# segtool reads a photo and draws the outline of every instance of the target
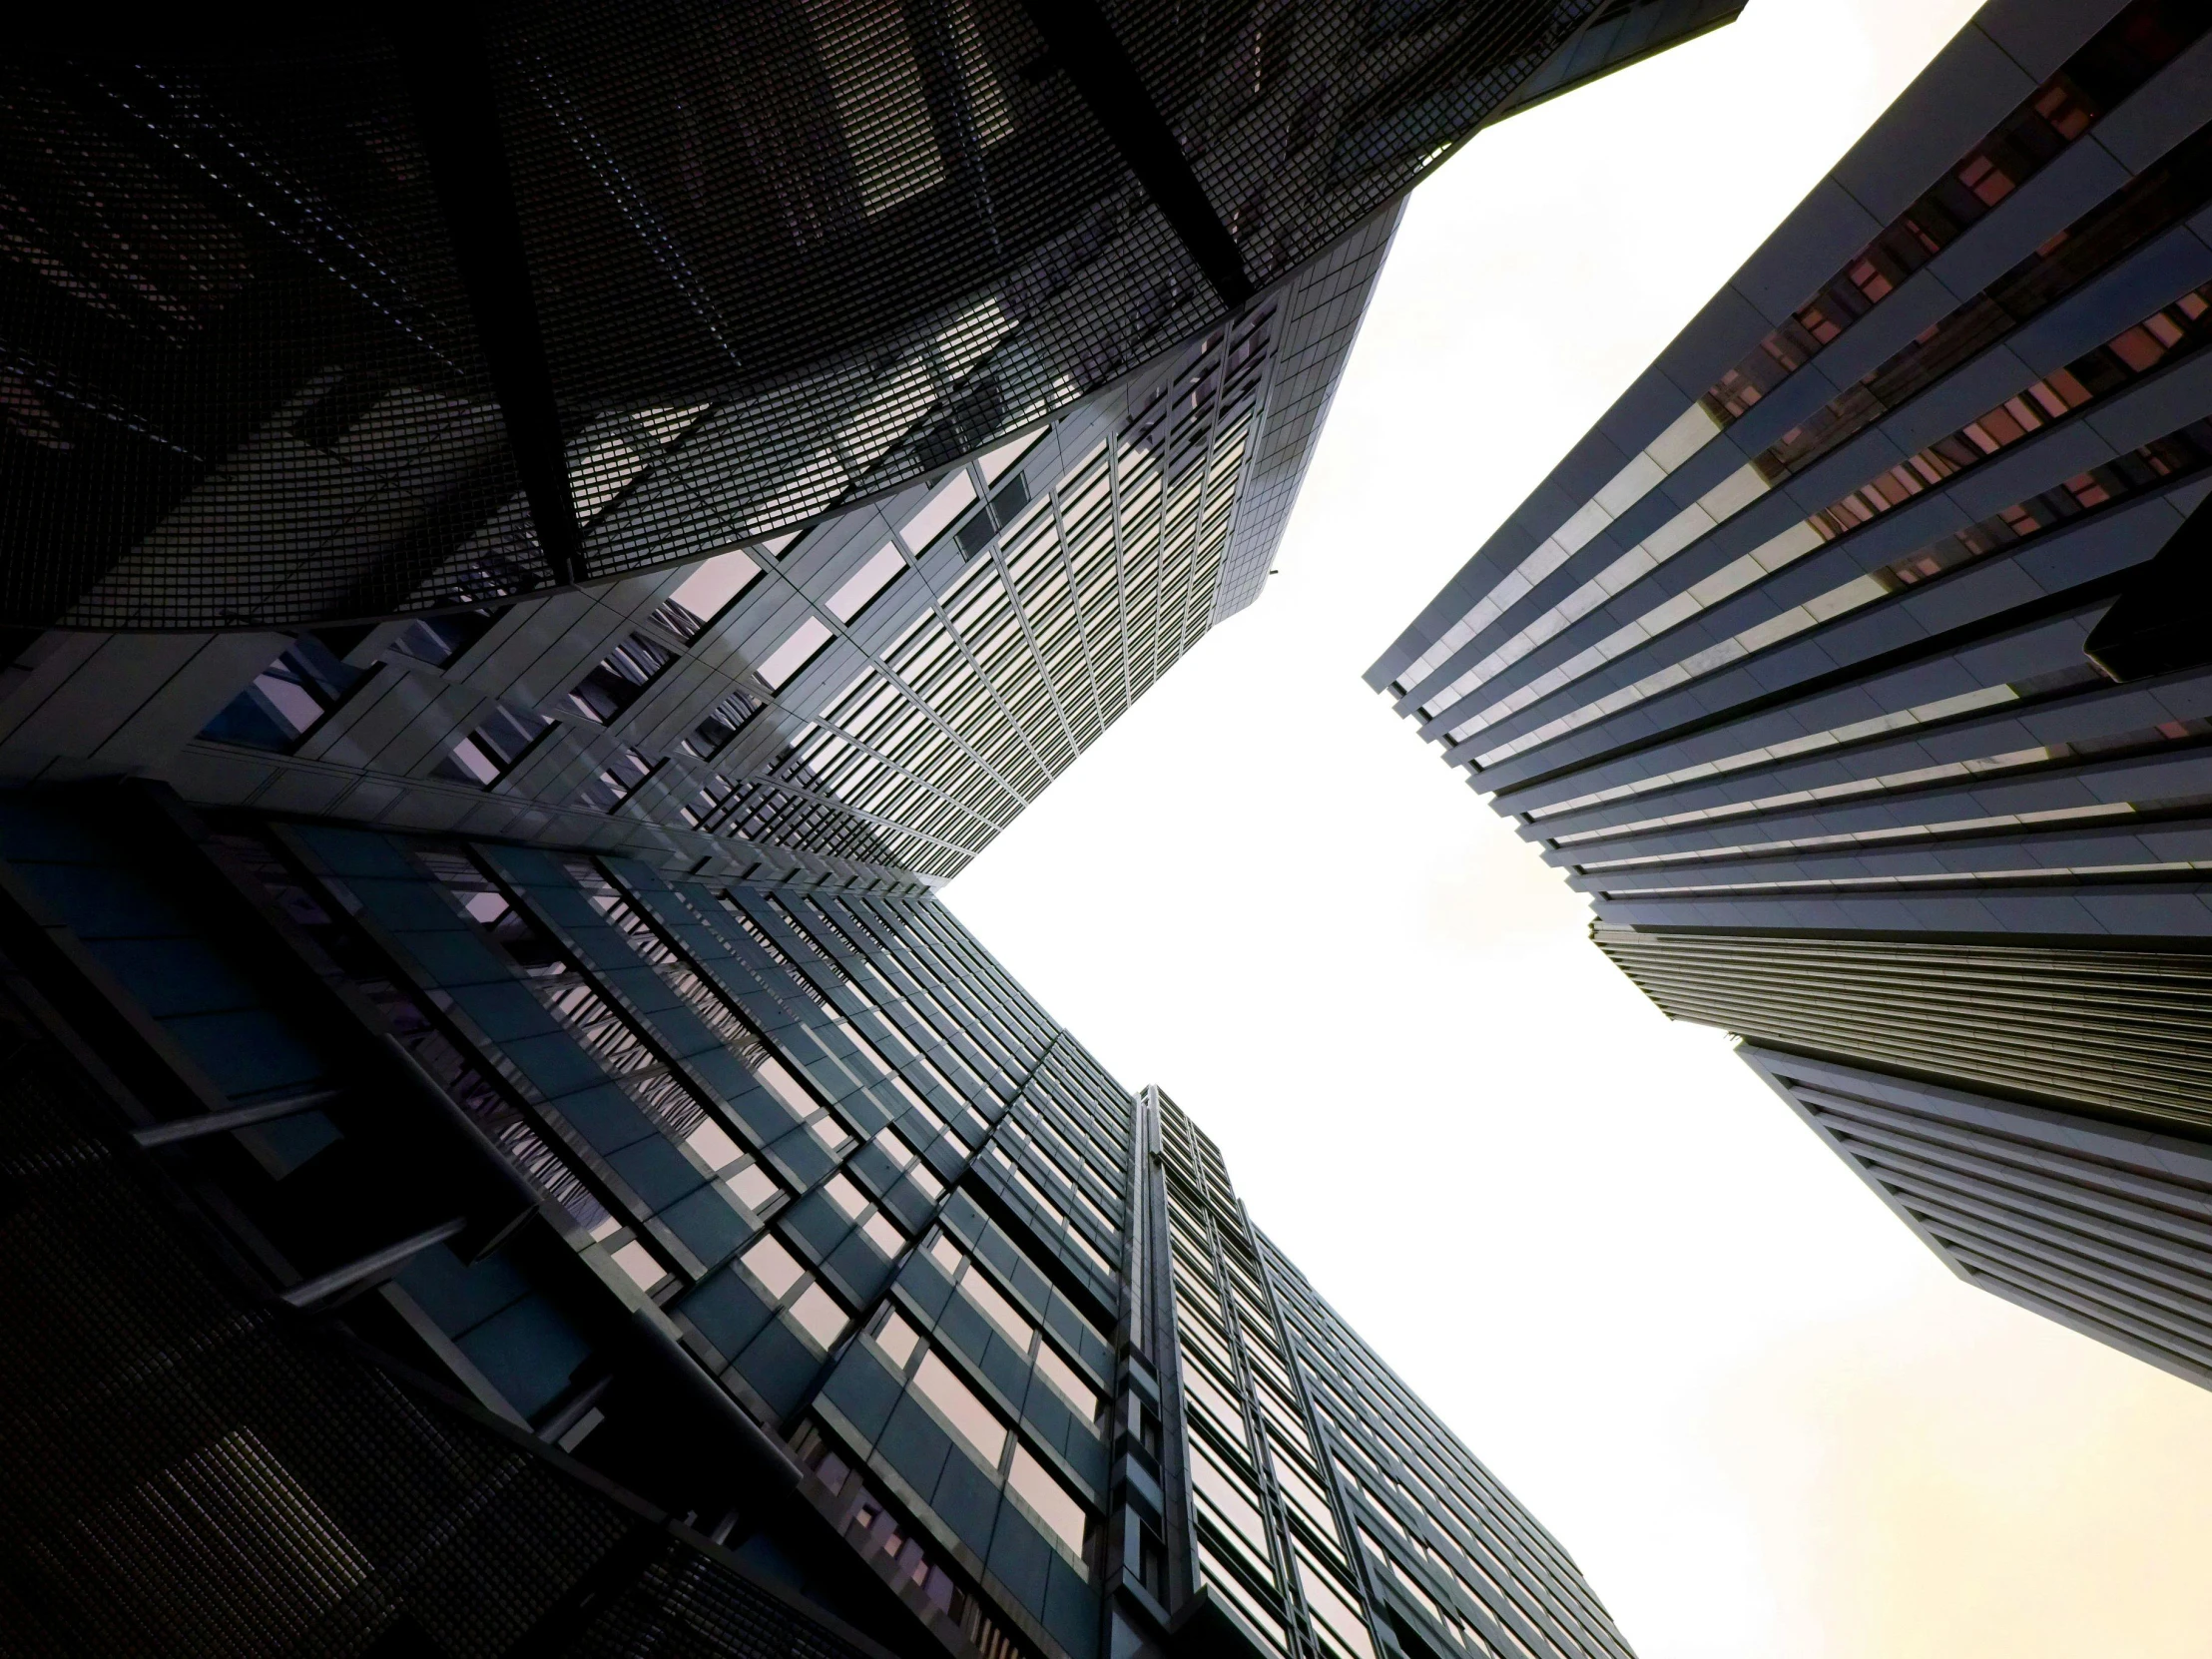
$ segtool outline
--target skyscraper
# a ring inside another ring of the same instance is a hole
[[[1500,0],[1476,5],[686,4],[631,13],[535,3],[104,35],[107,19],[41,18],[0,70],[8,353],[1,359],[0,1015],[10,1046],[0,1218],[15,1249],[1,1345],[19,1420],[0,1456],[0,1624],[37,1650],[162,1653],[881,1655],[1516,1659],[1627,1653],[1570,1559],[1347,1329],[1245,1217],[1214,1148],[1164,1095],[1121,1088],[929,896],[1207,630],[1258,595],[1407,188],[1479,126],[1734,16],[1741,0]]]
[[[2212,466],[2212,133],[2202,92],[2212,55],[2202,8],[2150,1],[2085,7],[2016,0],[1985,7],[1478,553],[1369,675],[1596,905],[1595,940],[1664,1009],[1744,1036],[1758,1067],[1964,1276],[2204,1382],[2203,1170],[2212,926],[2203,871],[2211,651],[2203,648],[2202,501]]]
[[[613,24],[526,6],[295,42],[206,39],[127,65],[97,40],[24,55],[10,74],[23,256],[10,270],[9,560],[0,588],[11,674],[0,692],[0,777],[156,775],[193,798],[621,847],[678,864],[925,883],[954,873],[1205,630],[1258,595],[1407,187],[1477,125],[1733,15],[1715,0],[1413,8],[1235,6],[1203,12],[932,3],[927,15],[826,1],[792,10],[681,7]]]
[[[235,813],[204,820],[160,785],[106,784],[0,797],[0,945],[9,960],[12,1394],[30,1415],[4,1451],[12,1630],[109,1652],[202,1650],[360,1653],[597,1652],[683,1629],[708,1653],[827,1651],[1062,1656],[1167,1652],[1346,1659],[1628,1654],[1570,1558],[1350,1330],[1250,1220],[1210,1139],[1158,1089],[1130,1095],[930,897],[661,876],[641,860]]]

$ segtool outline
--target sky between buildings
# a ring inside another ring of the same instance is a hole
[[[1220,1142],[1254,1218],[1571,1550],[1643,1659],[2184,1659],[2212,1653],[2212,1396],[1956,1283],[1707,1029],[1669,1024],[1585,939],[1586,906],[1361,683],[1360,673],[1970,14],[1961,0],[1755,0],[1739,24],[1486,132],[1414,195],[1264,598],[1197,648],[948,890],[953,908],[1126,1085],[1164,1085]]]

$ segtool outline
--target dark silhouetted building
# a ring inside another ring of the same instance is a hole
[[[1981,11],[1373,668],[1370,678],[1596,904],[1595,940],[1667,1012],[1739,1033],[1767,1078],[1968,1279],[2202,1382],[2208,1257],[2199,1145],[2212,1140],[2212,597],[2202,502],[2212,481],[2212,13],[2166,0],[2088,6],[2004,0]]]

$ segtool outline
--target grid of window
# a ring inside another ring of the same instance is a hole
[[[968,563],[876,660],[825,704],[762,777],[716,791],[699,824],[825,851],[849,852],[833,828],[855,821],[875,828],[886,861],[934,874],[954,873],[1208,629],[1251,436],[1266,394],[1276,314],[1270,302],[1195,348],[1144,392],[1131,394],[1124,423],[1033,498],[1002,489],[957,532]],[[956,473],[965,505],[996,485],[985,456],[975,480]],[[774,820],[773,802],[800,800],[803,787],[812,812]]]
[[[1195,1520],[1193,1546],[1198,1582],[1213,1591],[1267,1649],[1280,1654],[1337,1659],[1373,1659],[1377,1650],[1278,1323],[1265,1271],[1215,1146],[1168,1097],[1154,1090],[1161,1126],[1178,1365]]]
[[[1632,507],[1843,333],[2181,53],[2208,25],[2200,9],[2179,0],[2135,0],[2091,39],[1801,305],[1584,504],[1531,556],[1394,678],[1393,695],[1413,695],[1438,714],[1468,688],[1458,683],[1436,692],[1424,684],[1518,596]],[[1987,296],[1960,308],[1761,454],[1758,472],[1768,484],[1801,468],[1935,376],[1984,344],[2024,311]],[[2146,232],[2140,215],[2127,213],[2125,191],[2104,238],[2059,237],[2022,268],[2031,274],[2053,255],[2071,272],[2093,271]],[[2131,188],[2134,195],[2171,187],[2170,180],[2154,177]]]
[[[1319,1296],[1263,1234],[1259,1249],[1284,1317],[1288,1351],[1313,1401],[1329,1468],[1361,1533],[1372,1579],[1385,1595],[1395,1592],[1400,1621],[1409,1609],[1426,1615],[1421,1640],[1487,1659],[1556,1659],[1562,1655],[1629,1659],[1626,1644],[1563,1550]]]
[[[1890,1202],[1960,1278],[2203,1386],[2212,1382],[2212,1289],[2197,1269],[2199,1240],[2212,1205],[2212,1165],[2199,1142],[2135,1130],[2121,1131],[2034,1107],[1926,1087],[1874,1073],[1754,1048],[1745,1057],[1855,1171]]]
[[[667,878],[632,858],[239,817],[226,839],[245,870],[305,927],[468,1116],[562,1207],[566,1219],[490,1267],[438,1247],[405,1267],[381,1300],[478,1398],[590,1460],[598,1447],[626,1469],[658,1404],[630,1351],[640,1336],[677,1345],[807,1470],[802,1492],[906,1604],[995,1659],[1093,1654],[1125,1519],[1155,1520],[1117,1456],[1187,1474],[1165,1533],[1184,1565],[1143,1581],[1183,1598],[1195,1584],[1283,1659],[1373,1659],[1391,1648],[1380,1623],[1428,1595],[1443,1639],[1470,1655],[1524,1651],[1481,1636],[1478,1611],[1447,1612],[1434,1573],[1473,1574],[1534,1621],[1576,1603],[1579,1585],[1526,1590],[1510,1543],[1463,1561],[1437,1532],[1424,1581],[1382,1598],[1369,1538],[1393,1523],[1359,1510],[1331,1434],[1354,1433],[1316,1390],[1314,1345],[1330,1340],[1236,1200],[1216,1146],[1156,1089],[1134,1100],[933,900],[794,885]],[[1138,1325],[1121,1281],[1126,1257],[1175,1313],[1159,1340],[1175,1441],[1158,1438],[1150,1357],[1121,1349]],[[1477,1471],[1470,1526],[1521,1536]],[[1377,1396],[1412,1440],[1440,1431],[1411,1406]],[[1132,1177],[1144,1181],[1146,1226],[1131,1245]],[[1602,1651],[1567,1640],[1537,1659],[1576,1659]],[[1448,1470],[1473,1465],[1453,1448],[1427,1449]],[[628,1333],[618,1348],[594,1346],[611,1321]],[[745,1523],[742,1497],[712,1535]]]
[[[2117,605],[2187,605],[2166,576],[2185,567],[2212,464],[2212,284],[2201,211],[2212,186],[2212,134],[2189,80],[2208,49],[2202,8],[2112,2],[2070,21],[2092,40],[1779,328],[1741,308],[1763,273],[1824,267],[1842,240],[1843,197],[1901,202],[1924,181],[1941,78],[1998,42],[1994,32],[1913,91],[1554,477],[1562,508],[1619,469],[1527,554],[1552,505],[1478,555],[1452,591],[1457,626],[1408,634],[1376,669],[1492,801],[1593,905],[1596,942],[1666,1012],[1791,1050],[2095,1114],[2196,1123],[2198,948],[2212,932],[2212,673],[2182,653],[2145,673],[2093,646]],[[1665,427],[1660,385],[1714,389]],[[2126,1290],[2107,1284],[2101,1314],[2122,1317]]]
[[[1914,497],[2203,344],[2204,293],[2192,288],[2063,366],[2036,378],[1958,428],[1916,449],[1716,572],[1701,572],[1693,586],[1572,657],[1529,675],[1502,698],[1466,714],[1461,701],[1595,612],[1611,616],[1614,597],[1648,581],[1653,572],[1701,548],[1708,532],[1759,500],[1773,487],[1766,470],[1749,462],[1679,515],[1594,573],[1422,703],[1424,721],[1451,722],[1445,741],[1456,745],[1691,613],[1683,607],[1712,602]],[[2139,177],[2095,213],[2051,241],[1981,297],[1951,313],[1978,351],[2212,195],[2212,128],[2181,144],[2159,169]],[[1936,371],[1958,369],[1970,352],[1961,349],[1890,390],[1895,402],[1928,388]],[[1854,434],[1896,406],[1890,399],[1870,399],[1854,418]],[[1489,750],[1475,757],[1479,767],[1520,752]],[[2047,269],[2064,265],[2066,280],[2042,281]],[[2108,220],[2125,235],[2099,237],[2094,231]],[[1525,737],[1522,750],[1558,734],[1548,730],[1544,738]],[[1937,342],[1946,333],[1940,323],[1928,336]],[[1996,298],[2013,285],[2029,292]]]
[[[1445,741],[1457,745],[1497,725],[1601,666],[1646,648],[1667,651],[1666,634],[1860,527],[2127,386],[2158,367],[2201,350],[2212,335],[2204,320],[2212,310],[2210,283],[2189,291],[2063,367],[2038,379],[1674,596],[1661,600],[1641,615],[1451,729]],[[1791,635],[1787,617],[1720,642],[1474,755],[1476,767],[1495,765]],[[1802,627],[1829,621],[1917,579],[1941,572],[1909,557],[1799,606]],[[2113,470],[2136,473],[2125,494],[2150,486],[2168,487],[2191,470],[2202,421],[2138,451],[2135,469],[2122,462]],[[2037,499],[2017,503],[1998,514],[2004,529],[1960,532],[1960,540],[1993,549],[2005,528],[2039,525],[2060,514]],[[2113,499],[2113,489],[2101,480],[2085,475],[2067,491],[2077,512]]]

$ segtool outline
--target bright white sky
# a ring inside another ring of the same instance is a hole
[[[1586,941],[1584,904],[1360,682],[1364,669],[1973,10],[1959,0],[1756,0],[1739,24],[1488,131],[1414,195],[1264,597],[1198,647],[948,890],[955,911],[1126,1084],[1161,1083],[1217,1138],[1256,1220],[1573,1553],[1643,1659],[2205,1659],[2212,1635],[2212,1396],[1956,1283],[1708,1029],[1671,1025]]]

